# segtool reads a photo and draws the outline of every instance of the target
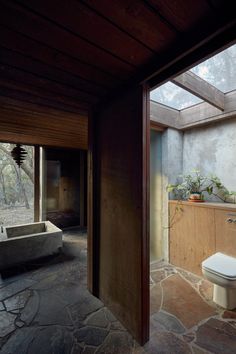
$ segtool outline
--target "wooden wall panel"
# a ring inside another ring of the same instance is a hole
[[[198,275],[202,275],[201,266],[202,261],[211,255],[215,253],[215,218],[214,209],[208,208],[204,208],[194,205],[182,205],[181,207],[184,211],[178,211],[174,219],[173,225],[170,230],[170,262],[173,264]],[[170,204],[170,215],[174,215],[176,204]]]
[[[182,211],[176,211],[176,205],[171,203],[170,208],[170,218],[172,221],[172,225],[170,225],[170,237],[169,248],[170,262],[175,265],[189,270],[189,266],[191,266],[187,264],[192,261],[193,254],[193,250],[191,244],[190,232],[192,238],[196,236],[194,234],[192,237],[192,233],[194,229],[194,208],[187,206],[181,206]]]
[[[236,208],[235,204],[223,203],[199,203],[181,202],[181,207],[184,212],[178,211],[170,229],[170,262],[173,264],[198,275],[202,276],[201,263],[207,258],[216,252],[222,252],[229,255],[236,256],[236,222],[228,223],[226,219],[230,218],[236,221]],[[169,205],[170,217],[174,214],[177,202],[178,201],[170,201]]]
[[[96,133],[94,151],[93,173],[94,219],[93,227],[95,243],[93,260],[97,261],[98,274],[93,274],[97,281],[95,292],[140,343],[147,341],[149,329],[149,237],[148,233],[149,223],[149,202],[148,197],[149,189],[148,184],[149,162],[149,131],[147,110],[148,104],[144,90],[140,87],[111,103],[104,109],[94,116],[93,123],[93,131]],[[89,238],[93,237],[90,233]]]
[[[44,112],[29,110],[24,110],[20,108],[8,106],[8,107],[0,107],[0,141],[13,142],[17,142],[27,144],[62,147],[70,148],[87,149],[88,120],[86,116],[64,112],[57,113],[55,112],[52,114]]]
[[[228,223],[227,220],[228,219],[236,220],[236,210],[235,212],[223,210],[215,210],[215,218],[216,222],[215,226],[216,234],[216,252],[220,252],[236,257],[236,222]]]
[[[197,207],[194,207],[194,229],[195,235],[194,239],[192,243],[192,247],[194,256],[190,262],[192,272],[197,274],[202,275],[201,264],[206,258],[215,253],[215,213],[214,209]]]

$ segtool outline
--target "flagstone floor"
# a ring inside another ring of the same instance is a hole
[[[151,274],[150,278],[151,298],[150,341],[143,347],[139,346],[105,306],[102,302],[91,295],[86,288],[86,232],[82,230],[72,230],[63,234],[64,243],[62,254],[12,269],[1,273],[0,282],[0,354],[87,354],[98,353],[115,354],[174,353],[191,353],[195,354],[208,353],[236,354],[236,311],[226,311],[212,303],[212,286],[206,281],[185,271],[162,262],[151,263]]]

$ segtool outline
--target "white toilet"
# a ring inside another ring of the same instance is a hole
[[[202,262],[202,272],[206,279],[210,281],[214,284],[213,295],[213,301],[220,306],[230,310],[236,308],[236,258],[218,252],[208,258]]]

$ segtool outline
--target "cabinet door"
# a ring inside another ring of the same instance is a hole
[[[221,210],[215,210],[215,214],[216,236],[216,251],[224,253],[229,255],[236,256],[236,222],[228,223],[227,220],[230,219],[236,220],[236,212]]]
[[[194,242],[192,246],[194,250],[194,255],[192,268],[192,272],[197,274],[202,275],[201,265],[202,261],[210,256],[215,253],[215,238],[214,209],[210,208],[202,207],[194,207],[195,231],[195,235]]]
[[[194,235],[194,206],[182,205],[179,206],[181,209],[176,209],[176,204],[171,204],[170,207],[170,258],[170,262],[175,265],[183,268],[189,270],[189,264],[193,257],[194,251],[192,246]]]
[[[172,204],[170,207],[170,219],[175,214],[173,224],[170,230],[170,261],[171,263],[184,269],[199,275],[202,275],[201,266],[202,261],[211,255],[215,253],[215,236],[214,213],[214,209],[199,207],[195,205],[187,205],[181,206],[183,211],[175,211],[176,205]]]

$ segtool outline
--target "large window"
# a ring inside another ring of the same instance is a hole
[[[5,226],[10,225],[14,225],[33,222],[34,220],[34,148],[31,146],[21,146],[28,152],[20,169],[12,157],[11,152],[15,145],[7,143],[0,143],[0,223]]]

